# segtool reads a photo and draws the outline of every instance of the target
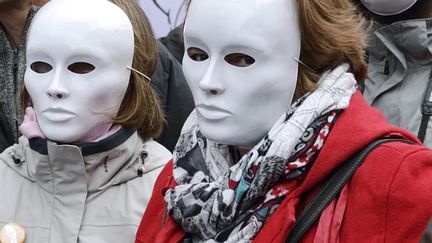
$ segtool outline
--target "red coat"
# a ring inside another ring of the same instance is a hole
[[[411,145],[399,142],[394,142],[382,145],[371,153],[357,171],[347,186],[343,199],[340,195],[338,200],[345,202],[346,208],[337,206],[335,211],[342,212],[338,223],[337,218],[327,222],[318,220],[305,235],[302,242],[342,242],[419,242],[422,234],[432,213],[432,151],[420,145]],[[284,242],[293,224],[295,218],[331,172],[358,151],[375,139],[390,134],[399,134],[418,142],[416,138],[405,130],[389,125],[381,113],[367,105],[360,94],[356,93],[353,97],[349,106],[338,118],[317,158],[300,187],[291,192],[278,208],[270,217],[258,234],[253,242]],[[165,203],[163,199],[163,193],[166,188],[173,187],[176,183],[172,175],[172,163],[169,163],[161,173],[156,183],[152,197],[148,205],[137,234],[136,243],[155,243],[178,242],[186,235],[167,213]]]

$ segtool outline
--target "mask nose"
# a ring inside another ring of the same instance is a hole
[[[65,99],[69,94],[68,90],[64,86],[61,81],[61,75],[59,70],[58,72],[56,72],[54,77],[48,88],[46,92],[49,97],[58,100]]]
[[[58,90],[60,89],[56,90],[48,90],[47,93],[49,97],[56,99],[62,99],[66,98],[66,91],[62,90]]]
[[[210,95],[218,95],[222,94],[225,90],[225,88],[221,79],[222,74],[221,70],[217,68],[217,64],[213,62],[211,62],[205,73],[203,78],[200,81],[198,85],[201,90]]]

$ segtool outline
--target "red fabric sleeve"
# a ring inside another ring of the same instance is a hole
[[[432,151],[424,149],[407,155],[401,164],[393,180],[388,194],[386,218],[386,229],[385,242],[419,242],[424,231],[432,214]]]
[[[184,234],[167,213],[163,194],[166,189],[175,186],[175,181],[172,175],[173,167],[172,161],[169,161],[160,174],[155,184],[152,195],[138,229],[135,243],[176,242],[179,241],[174,239],[181,239]]]

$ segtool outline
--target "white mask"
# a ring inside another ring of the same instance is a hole
[[[396,15],[401,13],[407,10],[414,5],[417,1],[418,0],[361,0],[362,4],[370,11],[376,14],[384,16]]]
[[[30,28],[27,47],[27,67],[25,75],[25,86],[31,97],[35,111],[41,130],[48,139],[61,142],[88,142],[107,132],[112,125],[111,121],[117,114],[129,83],[130,71],[126,67],[132,65],[134,50],[134,38],[132,25],[126,14],[119,7],[107,0],[52,0],[41,9],[35,17]]]
[[[204,136],[214,141],[225,144],[250,147],[263,138],[282,114],[287,111],[292,101],[298,74],[298,63],[294,60],[299,58],[301,45],[298,17],[298,10],[295,0],[193,0],[186,19],[184,36],[186,52],[183,61],[183,70],[192,92],[197,109],[198,119],[200,130]]]

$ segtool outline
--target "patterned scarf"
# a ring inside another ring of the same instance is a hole
[[[302,182],[305,173],[315,159],[325,140],[339,111],[347,107],[351,97],[356,89],[356,83],[352,74],[347,72],[349,66],[345,64],[330,72],[326,72],[321,78],[315,91],[302,97],[289,108],[281,117],[262,140],[238,161],[233,161],[231,146],[216,143],[203,137],[200,132],[195,111],[191,113],[185,124],[174,152],[174,168],[173,175],[178,185],[166,191],[165,196],[169,213],[177,223],[181,225],[184,230],[192,235],[195,241],[206,242],[249,242],[253,239],[267,219],[277,208],[285,197]]]

